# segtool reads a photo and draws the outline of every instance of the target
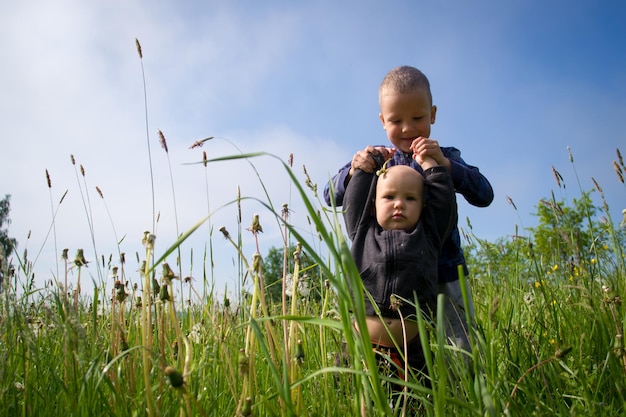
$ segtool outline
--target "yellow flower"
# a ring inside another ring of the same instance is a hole
[[[552,345],[556,343],[555,339],[551,338],[550,340],[549,338],[549,343]]]
[[[535,283],[535,287],[538,288],[541,286],[541,283],[537,281]]]
[[[596,264],[597,262],[596,258],[592,258],[591,260],[591,264]]]
[[[552,305],[556,306],[557,302],[556,300],[553,300]]]

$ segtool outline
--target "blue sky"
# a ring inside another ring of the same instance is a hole
[[[117,253],[117,240],[133,271],[143,231],[152,228],[152,197],[146,138],[148,132],[153,162],[156,210],[161,214],[157,230],[157,255],[206,213],[234,200],[239,186],[242,196],[262,196],[257,176],[247,163],[220,162],[208,168],[186,164],[200,160],[202,149],[211,157],[264,150],[285,159],[294,154],[294,170],[300,177],[302,164],[319,187],[366,144],[386,144],[386,137],[378,119],[377,88],[385,72],[398,65],[416,65],[429,77],[438,114],[431,135],[443,145],[459,147],[466,162],[478,166],[494,186],[495,199],[491,207],[480,209],[459,203],[460,226],[469,218],[477,237],[493,240],[536,225],[535,206],[543,196],[569,200],[593,188],[592,177],[602,186],[616,221],[626,205],[624,184],[619,183],[613,168],[617,147],[625,154],[626,107],[626,6],[621,2],[565,1],[440,1],[343,1],[292,2],[270,1],[61,1],[1,2],[0,7],[0,117],[3,128],[0,195],[12,194],[10,235],[18,239],[20,255],[26,248],[39,283],[57,274],[56,264],[61,248],[84,248],[88,259]],[[269,157],[253,161],[276,206],[288,201],[293,210],[292,220],[306,228],[305,214],[279,165]],[[235,251],[215,232],[213,243],[216,254],[216,288],[235,288]],[[201,278],[202,251],[209,240],[208,224],[183,246],[183,272]],[[260,205],[248,200],[242,205],[243,225],[259,212],[265,231],[261,237],[263,249],[281,244],[277,225]],[[236,207],[229,205],[216,212],[210,224],[236,232]],[[148,129],[146,125],[141,67],[135,46],[135,37],[141,41],[147,89]],[[166,134],[170,161],[158,144],[157,129]],[[191,143],[206,136],[216,136],[201,149],[189,150]],[[565,179],[565,189],[558,189],[552,173],[552,165]],[[256,245],[244,234],[244,253],[251,257]],[[70,154],[86,170],[84,179],[70,163]],[[96,245],[94,252],[88,219],[92,219]],[[45,170],[49,170],[53,188],[46,187]],[[569,162],[567,147],[571,147],[574,163]],[[507,195],[516,203],[517,211],[507,202]],[[103,191],[104,200],[95,192],[96,185]]]

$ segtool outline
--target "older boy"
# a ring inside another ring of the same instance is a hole
[[[423,73],[416,68],[405,66],[393,69],[384,77],[379,89],[380,120],[393,147],[377,146],[368,146],[355,154],[351,162],[345,165],[325,187],[324,194],[327,204],[343,205],[346,188],[357,169],[372,173],[375,168],[375,162],[371,155],[380,155],[385,159],[391,158],[390,165],[407,165],[423,173],[423,167],[412,158],[412,145],[418,153],[431,157],[438,165],[446,167],[451,175],[455,190],[462,195],[470,204],[480,207],[487,207],[493,199],[493,190],[487,179],[482,175],[477,167],[469,165],[461,158],[459,150],[453,147],[440,147],[437,141],[430,138],[430,126],[435,123],[437,107],[433,105],[429,81]],[[458,228],[455,224],[449,236],[444,243],[439,256],[438,275],[439,292],[446,294],[448,301],[445,306],[448,336],[458,345],[466,350],[470,349],[457,269],[460,264],[468,274],[465,258],[462,250]],[[470,296],[469,302],[470,316],[474,314]],[[331,197],[331,190],[335,193]]]

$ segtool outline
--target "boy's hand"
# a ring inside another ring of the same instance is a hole
[[[391,158],[395,152],[394,148],[381,147],[367,146],[366,148],[357,152],[352,159],[349,175],[351,177],[354,173],[356,169],[360,169],[368,173],[373,173],[376,169],[376,163],[370,154],[381,154],[384,160]]]
[[[425,158],[432,158],[436,165],[442,165],[450,169],[450,162],[443,154],[437,141],[433,139],[423,137],[419,137],[413,141],[411,148],[414,154],[414,159],[425,169],[421,161]]]

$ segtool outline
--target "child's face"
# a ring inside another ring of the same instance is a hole
[[[375,206],[376,218],[379,224],[383,229],[404,230],[409,231],[413,229],[419,220],[423,206],[423,178],[416,170],[407,166],[399,165],[388,168],[387,172],[379,177],[376,190]]]
[[[430,127],[435,121],[436,112],[437,108],[431,104],[427,93],[423,88],[415,91],[407,93],[398,93],[390,92],[380,97],[380,119],[387,134],[389,141],[398,149],[406,153],[411,153],[410,147],[414,139],[421,137],[430,137]]]

